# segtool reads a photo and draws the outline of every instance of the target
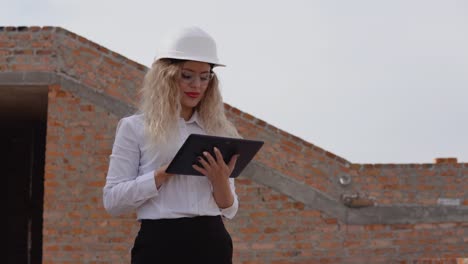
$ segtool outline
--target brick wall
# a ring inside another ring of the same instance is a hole
[[[64,29],[48,27],[43,28],[35,27],[28,28],[0,27],[0,83],[31,84],[35,82],[50,82],[49,94],[44,201],[43,263],[129,263],[129,251],[138,227],[133,214],[111,219],[102,206],[102,191],[117,120],[124,114],[113,110],[114,104],[108,104],[83,95],[87,90],[134,107],[137,100],[135,90],[141,83],[145,68],[139,64]],[[235,242],[235,263],[452,263],[457,258],[468,257],[468,226],[466,221],[440,222],[421,222],[414,224],[394,224],[350,225],[270,188],[242,176],[237,181],[237,188],[240,199],[240,210],[235,219],[226,222]],[[266,144],[255,160],[336,200],[344,193],[364,192],[374,196],[379,204],[393,205],[397,204],[426,205],[436,204],[438,198],[457,198],[467,207],[467,185],[468,165],[463,163],[427,164],[355,164],[291,135],[231,106],[226,105],[227,113],[244,137],[265,140]],[[28,72],[43,72],[52,73],[77,85],[79,89],[72,90],[68,84],[58,84],[51,80],[29,78]],[[344,174],[352,175],[352,185],[344,187],[338,184],[337,177]],[[21,74],[21,78],[11,79],[7,73]]]
[[[335,194],[339,192],[337,183],[330,175],[336,174],[339,169],[345,167],[348,162],[337,156],[288,133],[250,115],[242,112],[238,109],[227,105],[226,108],[228,116],[235,124],[238,128],[240,133],[246,138],[251,138],[263,140],[266,142],[256,159],[260,162],[293,178],[326,193]]]
[[[397,165],[351,166],[360,168],[355,170],[359,172],[359,177],[355,177],[355,184],[354,189],[360,190],[378,198],[378,202],[382,204],[409,204],[436,205],[439,198],[460,199],[460,203],[468,206],[468,183],[467,179],[468,171],[468,164],[456,163],[441,164],[421,164]]]
[[[126,256],[132,237],[137,227],[134,216],[127,216],[120,218],[109,218],[102,205],[102,187],[104,186],[108,163],[108,158],[110,154],[117,121],[117,117],[102,108],[74,95],[57,85],[49,86],[48,126],[47,135],[45,177],[43,243],[43,263],[93,263],[101,261],[108,263],[122,263],[122,256]]]
[[[468,172],[468,163],[458,163],[452,159],[447,162],[424,164],[354,164],[329,152],[287,133],[233,107],[226,106],[227,114],[235,123],[244,137],[264,140],[267,143],[256,158],[260,162],[299,181],[325,193],[338,200],[342,194],[350,194],[359,193],[366,194],[376,199],[378,204],[403,204],[436,205],[438,198],[449,198],[460,199],[461,204],[468,205],[468,182],[467,178]],[[351,185],[344,187],[339,184],[338,179],[342,175],[350,175],[352,179]]]
[[[99,93],[104,93],[108,96],[133,105],[137,100],[135,92],[136,88],[140,86],[146,67],[130,60],[91,41],[61,28],[51,27],[0,27],[0,72],[6,72],[37,71],[54,72],[75,80]]]
[[[0,30],[0,72],[13,71],[56,71],[56,66],[53,57],[53,47],[50,30],[46,28],[42,29],[38,27],[29,28],[25,27],[2,27]]]
[[[240,194],[241,208],[235,220],[227,223],[235,242],[236,248],[235,254],[237,263],[388,263],[412,263],[418,259],[433,260],[441,259],[452,260],[458,257],[467,256],[468,252],[467,244],[468,240],[468,223],[439,223],[397,224],[347,225],[319,211],[308,209],[304,204],[295,201],[269,188],[259,185],[248,179],[241,179],[236,182]]]

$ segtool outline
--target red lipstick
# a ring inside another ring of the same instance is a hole
[[[186,95],[192,98],[196,98],[199,97],[200,93],[194,92],[185,92]]]

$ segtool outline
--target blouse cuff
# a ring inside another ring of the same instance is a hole
[[[234,200],[233,204],[229,207],[223,209],[219,209],[221,210],[221,214],[225,217],[229,219],[232,219],[235,215],[237,213],[238,207],[238,199],[234,198]]]
[[[137,191],[138,195],[143,199],[140,200],[145,200],[154,197],[158,195],[158,191],[156,187],[155,179],[154,175],[155,171],[153,170],[136,178],[137,187]]]

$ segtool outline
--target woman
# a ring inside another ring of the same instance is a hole
[[[216,75],[212,70],[215,66],[225,66],[218,62],[216,45],[212,37],[198,27],[182,28],[164,40],[158,56],[145,77],[141,91],[140,113],[121,119],[118,124],[103,195],[105,209],[112,215],[118,215],[136,210],[137,219],[142,223],[131,252],[132,263],[232,263],[232,240],[224,226],[222,217],[232,219],[238,210],[238,200],[235,192],[234,179],[229,178],[237,159],[235,155],[226,165],[218,149],[214,150],[214,157],[207,152],[199,160],[199,165],[192,166],[207,177],[166,174],[165,169],[187,137],[192,133],[239,137],[235,127],[226,118]]]

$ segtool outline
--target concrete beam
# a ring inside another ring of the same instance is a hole
[[[468,222],[468,207],[464,206],[441,206],[393,205],[389,205],[387,206],[378,206],[356,209],[347,208],[348,214],[344,222],[350,224],[406,224],[429,223],[456,222]]]
[[[33,86],[48,85],[56,83],[56,78],[57,74],[52,72],[0,72],[0,85],[15,85],[13,86],[28,85]]]

